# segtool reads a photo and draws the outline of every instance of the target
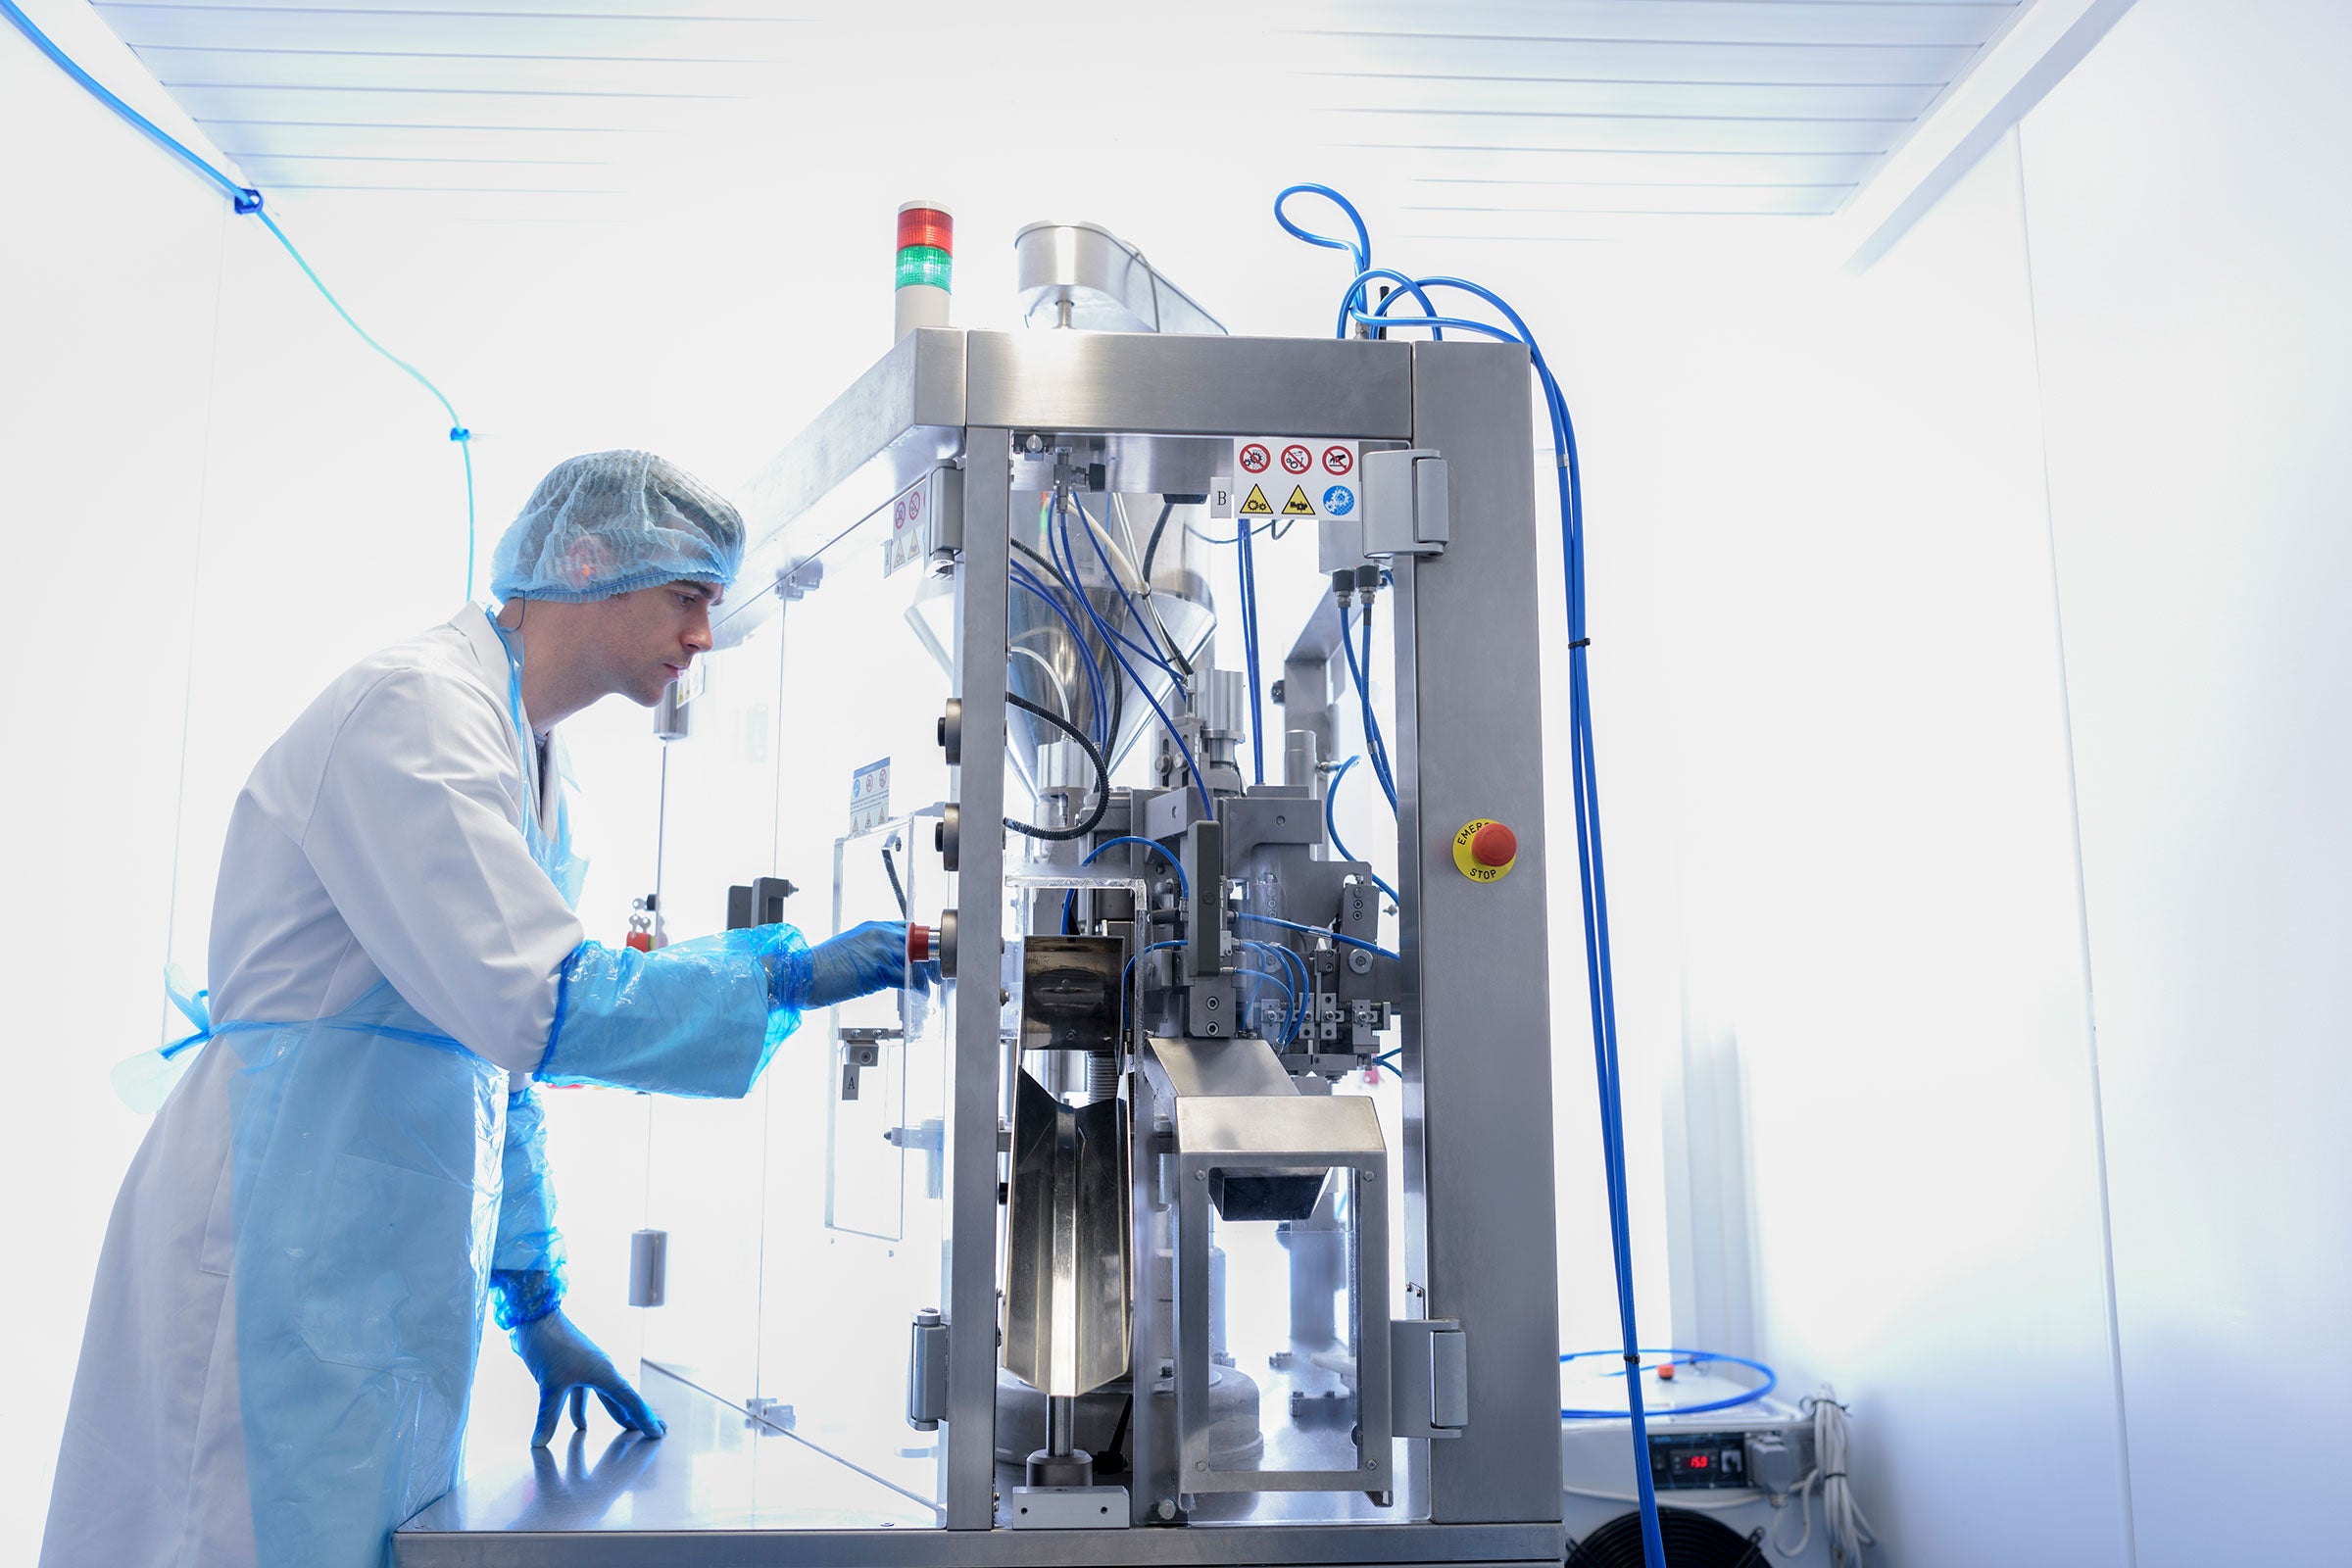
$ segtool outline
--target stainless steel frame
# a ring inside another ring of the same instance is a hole
[[[773,584],[934,467],[958,464],[965,474],[955,637],[961,752],[953,784],[963,824],[994,824],[1004,812],[1008,532],[1017,449],[1030,433],[1200,440],[1270,432],[1432,448],[1450,465],[1452,539],[1442,557],[1395,562],[1396,736],[1403,929],[1405,1134],[1399,1156],[1409,1300],[1391,1312],[1459,1320],[1467,1342],[1468,1425],[1460,1439],[1428,1445],[1426,1524],[1213,1526],[1107,1533],[995,1534],[999,1128],[1005,1065],[995,996],[1008,870],[1001,832],[962,832],[954,917],[965,1004],[956,1006],[948,1141],[952,1247],[946,1531],[481,1534],[432,1523],[455,1516],[491,1525],[455,1494],[396,1540],[400,1564],[810,1563],[1557,1561],[1561,1519],[1554,1369],[1556,1322],[1545,878],[1528,356],[1518,345],[919,330],[905,338],[777,456],[744,495],[756,546],[719,632],[723,644],[774,610]],[[1508,821],[1522,846],[1512,876],[1479,885],[1454,871],[1449,843],[1460,824],[1480,816]],[[1321,701],[1329,648],[1310,631],[1286,668],[1310,709]]]

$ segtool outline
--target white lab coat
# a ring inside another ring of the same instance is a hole
[[[557,976],[583,930],[523,840],[526,802],[540,798],[540,825],[553,833],[558,790],[526,787],[526,747],[511,713],[508,656],[483,611],[470,605],[445,625],[365,660],[335,681],[262,758],[234,805],[216,896],[209,960],[214,1020],[308,1021],[340,1013],[386,982],[436,1029],[470,1049],[483,1083],[506,1087],[496,1069],[526,1075],[539,1061],[555,1014]],[[162,1107],[122,1187],[99,1266],[40,1558],[43,1568],[246,1568],[257,1560],[232,1291],[230,1096],[241,1062],[228,1038],[213,1039]],[[495,1215],[504,1096],[484,1091],[473,1107],[492,1152],[473,1186]],[[455,1381],[460,1418],[470,1361]],[[447,1475],[425,1475],[412,1485],[446,1487]]]

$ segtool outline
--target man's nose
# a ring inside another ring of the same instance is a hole
[[[713,641],[707,610],[698,612],[682,637],[684,645],[699,653],[707,653],[713,647]]]

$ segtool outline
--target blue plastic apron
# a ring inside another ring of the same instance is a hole
[[[174,996],[198,1032],[149,1056],[181,1067],[208,1039],[237,1054],[229,1084],[234,1298],[240,1405],[260,1568],[367,1568],[389,1561],[391,1529],[455,1484],[499,1220],[510,1075],[431,1025],[384,982],[343,1012],[307,1023],[206,1020],[203,994]],[[511,710],[528,794],[524,838],[568,904],[576,901],[586,862],[571,852],[560,794],[552,836],[539,825],[539,771],[520,708],[519,650],[501,633],[509,651]]]

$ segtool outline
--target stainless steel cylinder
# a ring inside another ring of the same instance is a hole
[[[1315,733],[1311,730],[1292,729],[1285,733],[1284,781],[1288,786],[1312,788],[1316,782],[1319,760]]]

